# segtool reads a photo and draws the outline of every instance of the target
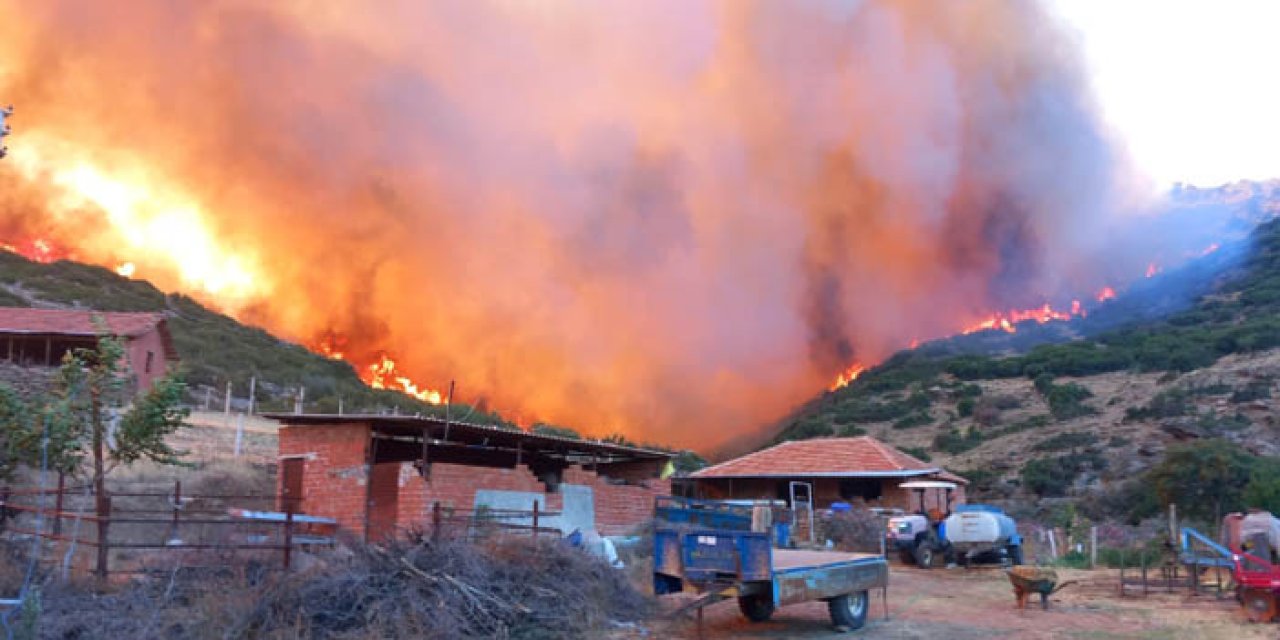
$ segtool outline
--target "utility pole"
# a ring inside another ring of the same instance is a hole
[[[255,406],[256,388],[256,376],[251,376],[249,395],[249,402],[247,412],[249,415],[253,415]]]
[[[229,379],[226,386],[226,392],[224,404],[224,426],[230,426],[230,416],[232,393],[232,383]]]

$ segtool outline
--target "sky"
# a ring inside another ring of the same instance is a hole
[[[1280,20],[1280,2],[1266,0],[1052,0],[1057,12],[1076,28],[1083,44],[1105,119],[1126,144],[1136,165],[1160,186],[1183,182],[1206,186],[1241,179],[1280,178],[1280,39],[1274,36]]]

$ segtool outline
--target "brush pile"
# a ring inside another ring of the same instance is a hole
[[[651,612],[651,600],[636,590],[623,574],[594,558],[557,540],[536,542],[510,538],[480,545],[451,542],[359,546],[318,559],[310,569],[281,574],[253,563],[201,569],[177,568],[98,594],[89,587],[50,581],[43,586],[37,625],[39,637],[60,638],[130,637],[237,638],[505,638],[529,640],[560,638],[598,638],[622,633]]]

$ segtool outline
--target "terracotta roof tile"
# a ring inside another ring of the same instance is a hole
[[[943,473],[964,483],[964,480],[870,437],[862,436],[849,438],[821,438],[797,441],[790,441],[700,470],[692,474],[694,478],[783,476],[894,475],[898,476]]]
[[[124,337],[132,337],[151,332],[164,318],[163,313],[103,312],[84,310],[41,309],[0,307],[0,333],[17,333],[92,336],[100,334],[94,318],[102,318],[112,334]]]

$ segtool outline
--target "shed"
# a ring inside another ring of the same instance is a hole
[[[342,529],[366,539],[384,539],[425,526],[436,503],[447,509],[530,509],[536,501],[541,509],[561,514],[541,525],[557,527],[565,532],[594,530],[604,535],[624,534],[651,518],[655,497],[670,494],[670,481],[662,476],[674,453],[436,418],[378,415],[267,414],[283,424],[279,431],[279,496],[298,499],[299,511],[336,519]]]
[[[106,334],[121,338],[125,344],[126,366],[135,378],[137,390],[144,391],[150,388],[154,380],[164,375],[173,368],[179,357],[163,314],[135,312],[106,312],[78,309],[41,309],[10,307],[0,307],[0,360],[21,368],[57,367],[67,352],[74,349],[95,347],[99,336]]]

